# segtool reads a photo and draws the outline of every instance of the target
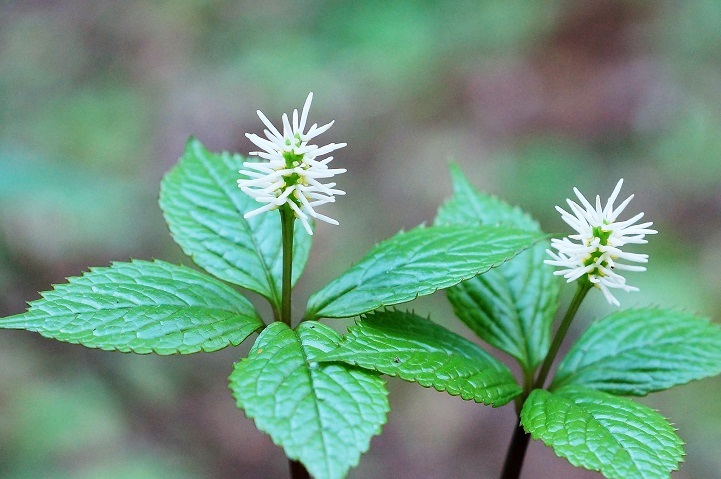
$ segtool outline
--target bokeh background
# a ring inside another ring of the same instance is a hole
[[[323,212],[341,220],[340,228],[319,223],[309,266],[294,295],[299,315],[308,296],[358,259],[374,244],[402,229],[432,220],[439,204],[450,194],[447,163],[457,162],[475,185],[531,212],[549,233],[567,231],[552,206],[562,203],[575,185],[588,194],[608,196],[619,177],[626,178],[625,192],[637,194],[628,212],[644,211],[660,231],[645,249],[652,255],[648,273],[631,275],[641,293],[618,295],[624,307],[648,304],[682,308],[721,319],[721,2],[715,0],[603,1],[520,0],[448,1],[348,1],[112,0],[0,1],[0,316],[19,312],[44,289],[92,266],[132,258],[157,258],[190,264],[171,240],[157,205],[159,179],[176,161],[191,133],[212,149],[246,153],[253,148],[243,133],[262,131],[254,110],[261,109],[274,121],[303,102],[308,91],[315,91],[312,121],[337,121],[324,140],[348,142],[334,163],[349,170],[338,182],[349,193]],[[156,357],[107,353],[50,341],[26,332],[4,331],[0,335],[0,478],[283,478],[287,467],[282,451],[237,410],[227,388],[227,375],[248,346],[188,357]],[[497,478],[515,420],[511,405],[496,410],[390,379],[392,411],[386,428],[348,478]],[[715,378],[641,399],[673,420],[687,444],[688,459],[674,478],[721,478],[721,379]],[[598,474],[574,469],[541,444],[533,443],[526,464],[525,478],[600,478]],[[417,310],[466,335],[440,293],[412,305]],[[594,293],[582,309],[572,335],[612,309]]]

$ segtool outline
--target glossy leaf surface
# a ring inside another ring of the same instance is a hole
[[[237,363],[230,377],[230,387],[239,406],[259,429],[269,434],[275,443],[282,447],[288,457],[302,462],[315,479],[339,479],[345,476],[349,468],[357,465],[360,455],[368,449],[371,436],[379,434],[389,408],[384,384],[377,374],[337,364],[318,364],[313,358],[336,347],[341,337],[329,327],[313,321],[301,323],[295,332],[280,322],[271,323],[261,334],[246,359]]]
[[[334,317],[351,317],[383,307],[410,301],[419,296],[427,295],[498,266],[530,246],[539,239],[540,235],[504,227],[437,226],[433,227],[418,227],[407,232],[402,232],[377,245],[358,263],[311,297],[308,304],[307,318]]]
[[[339,348],[318,358],[323,361],[341,361],[417,383],[425,387],[431,387],[465,399],[496,406],[504,405],[520,393],[521,389],[506,366],[479,347],[462,337],[426,319],[409,312],[386,310],[368,314],[350,328],[349,334],[345,336]]]
[[[251,303],[233,289],[217,280],[195,270],[163,262],[134,261],[130,263],[115,263],[110,267],[94,268],[80,277],[69,278],[67,284],[56,285],[54,290],[42,293],[42,299],[32,302],[27,313],[0,320],[0,327],[34,331],[44,336],[89,347],[126,352],[168,354],[187,354],[202,351],[208,352],[239,344],[251,334],[262,328],[263,324]]]
[[[572,465],[600,472],[608,479],[668,479],[683,458],[682,442],[666,419],[653,410],[628,399],[601,392],[579,387],[568,387],[552,392],[538,389],[533,391],[524,404],[521,414],[523,426],[535,439],[539,439],[552,448],[558,456],[566,458]]]
[[[721,373],[721,328],[703,318],[679,311],[649,308],[619,311],[593,324],[579,339],[563,359],[554,378],[552,387],[574,384],[619,395],[643,395]]]

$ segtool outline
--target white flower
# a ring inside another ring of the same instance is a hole
[[[287,204],[302,223],[307,232],[312,235],[309,216],[337,226],[337,221],[316,212],[315,207],[335,201],[335,195],[344,195],[345,192],[334,188],[337,183],[328,183],[322,184],[319,180],[333,177],[334,175],[346,172],[346,169],[332,169],[327,166],[334,157],[319,158],[335,150],[346,146],[346,143],[333,143],[320,147],[309,143],[312,139],[326,131],[333,125],[333,121],[322,126],[314,124],[304,132],[313,95],[311,91],[307,98],[299,118],[297,109],[292,112],[292,125],[286,113],[282,114],[283,130],[282,135],[260,110],[256,112],[267,128],[264,131],[266,139],[254,134],[245,134],[256,145],[264,151],[249,152],[268,161],[265,162],[246,162],[242,165],[247,169],[238,171],[248,178],[238,179],[238,186],[246,193],[264,205],[245,214],[245,219]]]
[[[645,267],[620,263],[619,259],[642,264],[648,262],[648,255],[625,252],[621,248],[630,244],[646,244],[645,235],[658,233],[650,228],[652,222],[636,224],[643,216],[643,212],[625,221],[617,221],[618,217],[633,198],[633,194],[614,209],[614,203],[624,182],[620,179],[606,204],[602,209],[600,197],[596,196],[595,208],[575,187],[574,192],[580,201],[581,205],[567,198],[572,214],[556,206],[564,221],[577,232],[562,239],[552,239],[552,245],[559,253],[547,250],[553,260],[545,260],[545,263],[563,268],[553,273],[564,276],[569,283],[586,275],[588,281],[601,290],[610,304],[621,305],[609,290],[614,288],[626,291],[638,291],[638,288],[627,285],[626,280],[618,271],[645,271]]]

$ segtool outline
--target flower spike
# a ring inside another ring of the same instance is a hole
[[[238,180],[238,185],[244,192],[264,205],[245,214],[245,219],[287,204],[301,222],[308,234],[313,235],[309,219],[311,217],[336,225],[338,221],[316,212],[315,207],[335,201],[335,195],[345,195],[344,191],[334,188],[336,183],[321,183],[318,179],[326,179],[345,172],[343,168],[329,168],[328,164],[334,157],[320,158],[336,150],[346,146],[346,143],[333,143],[320,147],[309,142],[332,126],[332,121],[320,127],[314,124],[304,132],[313,95],[311,91],[307,97],[300,116],[296,108],[290,117],[286,114],[282,114],[282,134],[261,111],[257,111],[259,118],[267,128],[264,132],[266,139],[254,134],[245,134],[261,150],[249,153],[268,161],[262,162],[244,162],[244,169],[238,171],[245,177]]]
[[[637,223],[643,216],[642,212],[625,221],[617,221],[618,217],[630,203],[633,194],[614,209],[614,203],[619,195],[623,182],[621,178],[603,207],[600,197],[596,196],[595,206],[590,203],[577,188],[573,190],[581,204],[567,198],[570,213],[557,205],[556,208],[564,220],[576,233],[560,239],[552,239],[552,246],[557,252],[546,250],[552,259],[543,262],[561,268],[553,273],[562,276],[569,282],[585,278],[594,286],[600,289],[609,303],[619,306],[618,302],[609,289],[621,289],[625,291],[638,291],[638,288],[626,284],[626,279],[617,271],[645,271],[646,267],[619,262],[619,260],[640,263],[648,263],[648,255],[626,252],[621,249],[628,244],[646,244],[645,234],[657,234],[657,231],[649,228],[653,222]]]

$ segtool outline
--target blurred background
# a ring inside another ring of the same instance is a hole
[[[43,290],[93,266],[136,257],[190,263],[171,240],[157,204],[159,179],[174,165],[191,133],[212,150],[253,151],[243,133],[263,131],[254,110],[260,109],[275,122],[315,92],[311,122],[337,121],[323,141],[348,142],[333,164],[349,169],[338,183],[348,194],[322,212],[340,220],[340,228],[319,223],[309,266],[295,293],[297,315],[310,294],[364,255],[372,245],[404,228],[431,221],[439,204],[450,195],[447,163],[456,161],[478,188],[495,194],[531,212],[549,233],[568,230],[554,210],[577,186],[588,196],[608,196],[619,177],[625,178],[624,192],[637,194],[627,214],[643,211],[659,231],[644,251],[651,255],[648,273],[628,275],[642,292],[618,295],[623,306],[656,305],[680,308],[721,319],[721,2],[714,0],[605,1],[515,0],[397,2],[174,0],[157,1],[67,0],[0,1],[0,316],[18,313]],[[232,365],[250,346],[185,357],[136,356],[102,352],[51,341],[27,332],[3,331],[0,335],[0,478],[287,478],[284,454],[235,407],[226,384]],[[511,405],[496,410],[390,379],[392,409],[387,426],[348,478],[497,478],[515,421]],[[688,445],[686,462],[674,478],[721,478],[721,379],[714,378],[641,399],[671,419]],[[575,469],[537,442],[528,452],[524,478],[601,478],[599,474]],[[440,293],[413,304],[415,310],[467,336]],[[572,336],[612,310],[597,293],[583,307]],[[565,288],[562,309],[572,290]]]

